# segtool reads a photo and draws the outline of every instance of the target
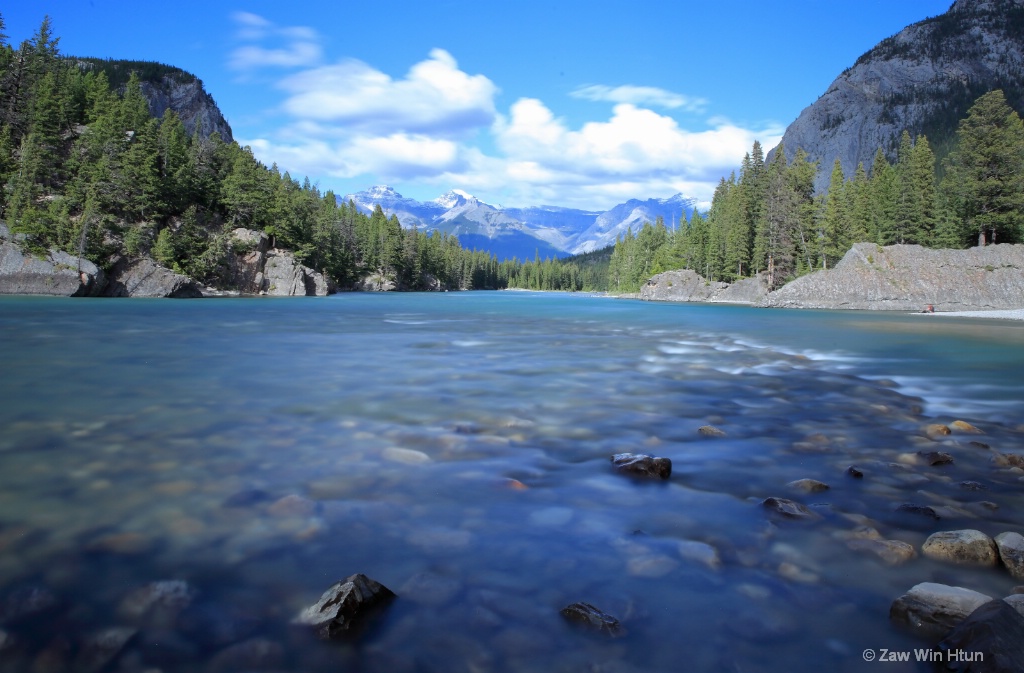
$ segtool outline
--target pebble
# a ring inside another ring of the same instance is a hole
[[[705,566],[713,570],[721,569],[722,563],[718,550],[713,546],[707,543],[690,540],[683,540],[678,543],[678,550],[680,555],[684,560],[696,562]]]
[[[795,490],[807,493],[819,493],[830,489],[829,485],[823,482],[813,479],[805,478],[789,482],[786,486],[794,490]]]
[[[924,430],[926,435],[932,438],[944,437],[951,434],[951,429],[947,426],[943,424],[928,424]]]
[[[705,425],[698,428],[698,433],[703,436],[708,437],[725,437],[727,433],[724,431],[712,425]]]
[[[980,429],[965,421],[957,420],[950,424],[952,428],[962,432],[973,434],[985,434]]]

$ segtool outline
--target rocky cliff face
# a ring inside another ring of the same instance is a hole
[[[638,296],[641,300],[656,301],[700,302],[719,303],[759,304],[767,295],[767,286],[762,277],[744,279],[731,285],[723,282],[709,282],[692,270],[667,271],[652,277],[640,291]]]
[[[869,242],[854,245],[835,268],[816,272],[799,278],[768,295],[761,305],[774,307],[844,309],[919,310],[930,304],[938,311],[993,309],[1014,309],[1024,306],[1024,246],[1003,244],[959,250],[934,250],[915,245],[878,246]]]
[[[218,133],[225,142],[233,142],[232,131],[210,94],[206,92],[200,79],[193,78],[190,82],[185,78],[165,75],[157,81],[143,81],[141,87],[149,102],[150,114],[158,118],[162,117],[166,110],[173,110],[181,119],[190,136],[196,128],[200,128],[203,136],[208,136],[214,132]]]
[[[1001,87],[1017,111],[1024,110],[1024,0],[957,0],[947,13],[916,23],[872,48],[831,84],[827,91],[789,126],[781,140],[790,159],[800,147],[819,163],[816,190],[826,190],[833,161],[839,157],[845,174],[850,177],[861,161],[868,169],[879,146],[893,160],[903,129],[915,136],[923,132],[940,155],[950,142],[957,124],[980,94]]]
[[[336,290],[324,275],[299,263],[291,252],[269,248],[268,236],[262,232],[241,228],[232,231],[234,253],[229,261],[225,284],[233,289],[250,294],[265,294],[275,296],[324,296]]]

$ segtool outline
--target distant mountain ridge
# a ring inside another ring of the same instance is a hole
[[[678,222],[681,215],[690,216],[697,201],[679,194],[666,199],[629,200],[607,211],[590,211],[546,205],[521,208],[504,208],[499,205],[490,205],[461,190],[454,189],[432,200],[423,202],[405,197],[387,185],[378,185],[361,192],[344,196],[344,201],[352,201],[364,212],[371,212],[378,203],[388,216],[396,215],[403,227],[442,232],[457,236],[464,247],[487,250],[501,259],[531,259],[538,254],[542,257],[562,257],[596,250],[614,244],[617,237],[632,228],[635,233],[646,222],[653,222],[661,215],[668,226]]]
[[[958,122],[980,95],[997,88],[1003,90],[1011,107],[1024,112],[1024,0],[957,0],[946,13],[916,23],[877,44],[834,80],[825,93],[803,111],[785,132],[782,142],[790,159],[800,147],[820,164],[815,186],[818,192],[826,190],[833,162],[839,157],[845,175],[851,176],[861,161],[869,171],[874,155],[880,146],[893,161],[902,131],[926,135],[939,158],[948,153]]]

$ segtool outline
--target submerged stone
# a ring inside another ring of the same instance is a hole
[[[788,488],[808,493],[816,493],[825,491],[830,489],[829,485],[823,482],[813,479],[805,478],[792,481],[786,484]]]
[[[671,476],[672,464],[670,458],[656,457],[644,454],[622,453],[611,456],[611,462],[616,471],[642,477],[667,479]]]
[[[913,546],[905,542],[894,540],[862,538],[848,540],[847,546],[854,551],[871,553],[889,565],[900,565],[916,557],[917,553]]]
[[[722,437],[726,436],[726,432],[712,425],[705,425],[698,428],[698,433],[703,436],[710,437]]]
[[[984,432],[975,426],[965,421],[957,420],[950,424],[952,428],[962,432],[973,434],[984,434]]]
[[[319,637],[326,640],[340,639],[354,635],[378,609],[382,609],[397,596],[385,586],[360,573],[352,575],[328,588],[317,602],[303,610],[292,622],[296,624],[312,626]]]
[[[921,457],[926,463],[932,466],[950,464],[954,463],[952,455],[944,452],[932,451],[928,452],[920,451],[916,454]]]
[[[583,602],[578,602],[565,607],[559,612],[566,620],[590,630],[602,633],[612,637],[617,637],[624,635],[619,620],[614,617],[603,612],[591,604]]]
[[[933,507],[912,503],[902,503],[896,509],[896,511],[909,513],[923,516],[937,520],[939,520],[940,516]]]
[[[789,499],[774,497],[769,497],[761,502],[763,507],[771,512],[784,518],[798,520],[805,520],[807,521],[820,519],[822,517],[805,506]]]
[[[136,629],[124,627],[111,627],[94,633],[84,639],[75,662],[74,668],[77,673],[97,673],[113,662],[122,651],[127,644],[137,633]]]

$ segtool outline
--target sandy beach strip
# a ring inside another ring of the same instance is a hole
[[[1019,309],[1001,310],[952,311],[947,312],[939,311],[929,315],[960,317],[1001,319],[1012,320],[1024,320],[1024,308]]]

